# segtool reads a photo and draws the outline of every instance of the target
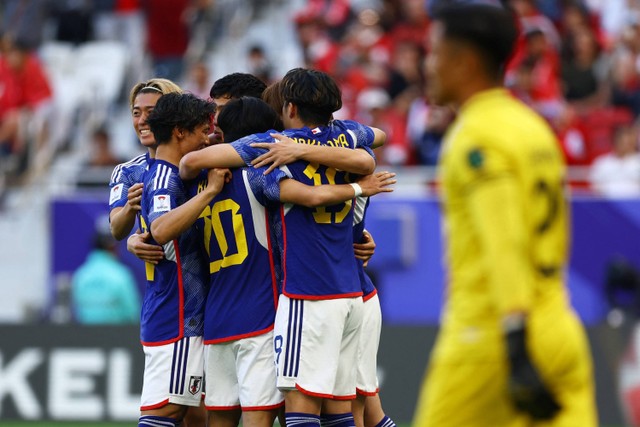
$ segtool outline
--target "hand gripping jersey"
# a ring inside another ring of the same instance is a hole
[[[281,291],[288,297],[299,299],[326,299],[356,297],[363,295],[353,252],[353,217],[352,200],[344,203],[325,207],[309,208],[297,205],[283,205],[270,224],[274,237],[273,242],[274,250],[279,258]],[[352,121],[333,121],[328,126],[294,129],[282,132],[298,143],[335,146],[353,149],[362,147],[372,155],[371,146],[374,140],[373,131],[369,128]],[[346,172],[303,161],[297,161],[281,169],[289,176],[307,185],[338,184],[349,183],[351,179]],[[248,165],[254,159],[265,151],[250,147],[251,143],[272,140],[268,133],[254,135],[235,141],[232,145]]]
[[[147,152],[115,167],[112,173],[109,185],[110,191],[109,206],[110,210],[116,207],[123,207],[127,202],[128,191],[130,187],[137,183],[142,182],[143,176],[150,166],[154,161]]]
[[[232,171],[232,179],[212,201],[202,215],[204,222],[204,242],[209,258],[210,287],[206,302],[204,335],[206,344],[214,344],[263,334],[273,329],[278,293],[275,273],[269,252],[270,243],[267,228],[267,204],[279,205],[279,180],[287,176],[278,170],[268,175],[263,174],[264,169],[238,168]],[[199,190],[206,184],[206,179],[198,184]]]
[[[147,264],[147,285],[142,307],[141,324],[141,340],[144,345],[161,345],[175,341],[185,336],[201,336],[203,332],[203,314],[206,291],[208,287],[208,274],[206,270],[206,260],[202,246],[202,226],[200,220],[176,239],[163,245],[165,258],[156,265]],[[144,189],[142,199],[142,223],[143,231],[149,231],[154,220],[188,201],[188,192],[179,176],[178,167],[162,160],[156,160],[144,177]]]

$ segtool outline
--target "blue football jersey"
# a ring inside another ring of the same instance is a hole
[[[141,320],[141,341],[146,345],[159,345],[169,343],[187,336],[201,336],[203,332],[204,306],[208,282],[207,262],[202,244],[202,221],[199,220],[177,238],[163,245],[165,256],[157,265],[147,264],[147,284],[143,302]],[[144,176],[144,187],[141,205],[142,226],[144,231],[150,230],[152,222],[169,211],[187,202],[189,198],[189,190],[179,176],[178,167],[162,160],[156,160]]]
[[[117,165],[114,169],[111,176],[109,185],[110,191],[109,207],[111,211],[114,207],[123,207],[127,202],[128,189],[136,183],[141,183],[143,178],[144,173],[148,170],[149,165],[153,163],[154,159],[150,157],[148,152],[136,157],[124,163]]]
[[[269,250],[270,240],[267,228],[267,205],[279,205],[279,181],[287,176],[278,170],[268,175],[263,174],[264,169],[246,168],[232,169],[232,179],[212,201],[203,214],[204,222],[204,240],[209,259],[210,286],[205,311],[204,339],[207,345],[259,335],[273,329],[278,296],[278,291],[274,269]]]
[[[353,251],[353,216],[352,201],[314,209],[295,205],[281,205],[281,213],[273,216],[271,226],[274,250],[280,257],[280,286],[283,293],[291,298],[306,299],[326,299],[362,296],[362,288]],[[353,149],[361,147],[373,155],[371,148],[374,138],[373,131],[368,127],[352,121],[336,121],[327,126],[286,130],[283,133],[299,143],[335,146]],[[299,161],[281,168],[291,177],[307,185],[338,184],[349,183],[351,179],[346,172],[313,163]],[[265,151],[249,147],[252,142],[271,140],[268,133],[243,138],[231,144],[247,164]]]

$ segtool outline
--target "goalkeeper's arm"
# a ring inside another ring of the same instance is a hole
[[[557,401],[543,382],[529,356],[526,343],[526,317],[522,314],[511,314],[504,318],[504,328],[508,352],[509,368],[509,377],[508,384],[510,396],[515,406],[519,411],[527,413],[532,418],[538,420],[549,420],[555,417],[561,408]]]

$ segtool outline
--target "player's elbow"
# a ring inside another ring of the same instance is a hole
[[[190,179],[194,178],[197,174],[199,170],[196,163],[197,161],[197,157],[195,152],[191,152],[184,155],[179,163],[179,174],[182,179]]]
[[[374,134],[374,141],[372,145],[373,148],[377,148],[384,145],[386,143],[387,137],[386,133],[382,130],[378,128],[372,128],[374,127],[370,128],[373,130]]]
[[[374,158],[367,153],[363,150],[359,150],[363,152],[356,161],[352,165],[352,172],[361,175],[367,175],[372,174],[375,170],[376,165]]]
[[[112,223],[111,225],[110,223],[110,231],[112,235],[116,240],[120,241],[126,238],[126,236],[127,238],[129,233],[125,231],[120,229],[117,227]]]
[[[154,241],[159,245],[163,245],[167,243],[172,240],[172,236],[169,235],[169,230],[161,224],[156,225],[154,224],[151,228],[151,235]]]

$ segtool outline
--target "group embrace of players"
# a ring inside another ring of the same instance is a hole
[[[369,196],[392,190],[394,173],[376,172],[372,149],[384,143],[384,132],[352,121],[333,120],[333,113],[341,108],[341,92],[332,77],[314,70],[294,69],[270,87],[249,74],[235,73],[219,79],[211,89],[211,101],[200,99],[165,79],[152,79],[137,85],[131,90],[130,102],[135,132],[148,152],[116,167],[112,175],[110,199],[112,234],[121,239],[129,235],[138,217],[140,231],[129,236],[128,249],[146,262],[147,285],[141,313],[141,341],[146,355],[139,426],[205,425],[206,420],[196,418],[203,403],[210,426],[236,426],[241,418],[244,426],[272,426],[278,414],[285,425],[366,425],[373,426],[393,426],[393,422],[383,413],[377,394],[376,359],[381,323],[380,308],[375,289],[362,267],[373,251],[373,240],[364,230],[364,216]]]
[[[112,233],[121,240],[130,233],[139,215],[140,233],[128,237],[128,249],[146,262],[148,284],[142,309],[141,339],[146,357],[139,426],[178,426],[184,418],[190,427],[199,423],[189,418],[204,398],[210,426],[236,427],[241,416],[244,426],[271,426],[280,412],[286,426],[387,427],[395,425],[383,412],[377,394],[376,359],[381,323],[380,304],[362,265],[372,255],[373,240],[363,232],[368,196],[392,189],[394,174],[375,171],[372,149],[385,142],[384,132],[350,121],[332,120],[341,103],[340,89],[324,72],[297,68],[267,88],[253,77],[237,73],[218,80],[211,89],[212,103],[182,92],[171,82],[156,78],[135,87],[130,96],[135,129],[148,153],[114,169],[110,200]],[[569,217],[563,187],[565,165],[555,136],[545,121],[501,87],[504,69],[519,35],[513,16],[495,1],[478,0],[442,8],[433,18],[426,68],[428,95],[434,103],[453,106],[459,113],[446,135],[439,163],[449,285],[442,323],[414,418],[415,427],[595,426],[597,422],[590,355],[583,326],[571,308],[564,277],[567,261]],[[215,115],[213,137],[210,116]]]

